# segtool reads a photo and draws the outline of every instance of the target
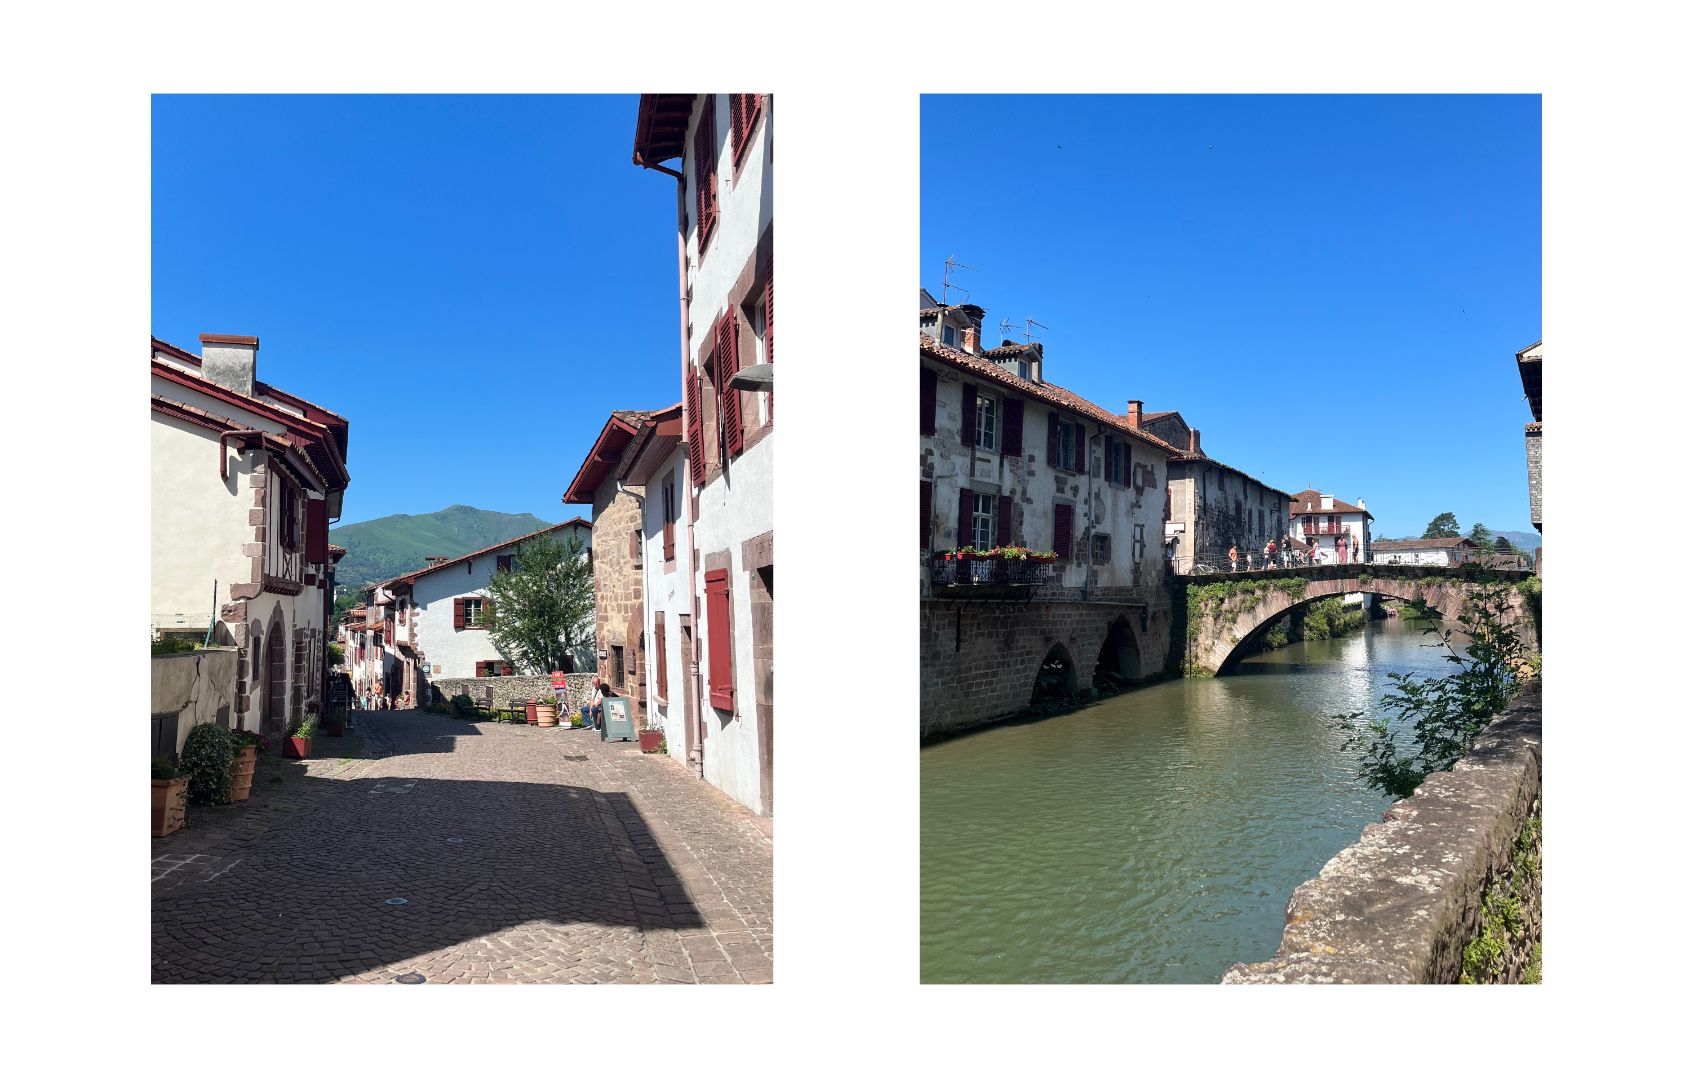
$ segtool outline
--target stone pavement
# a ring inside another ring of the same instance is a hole
[[[597,733],[458,720],[417,711],[357,712],[351,737],[315,739],[315,759],[301,763],[263,754],[249,801],[225,807],[189,806],[189,828],[153,842],[153,983],[390,983],[402,975],[421,974],[426,983],[766,983],[772,980],[772,839],[764,822],[666,756],[643,756],[632,743],[601,743]]]

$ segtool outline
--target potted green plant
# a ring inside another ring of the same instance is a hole
[[[181,773],[168,757],[154,756],[152,762],[151,832],[153,836],[162,837],[184,828],[186,820],[186,800],[190,777]]]
[[[232,787],[231,798],[233,802],[244,802],[249,796],[256,767],[256,756],[262,745],[262,737],[250,731],[239,730],[234,732],[236,746],[230,769]]]
[[[233,765],[238,746],[236,733],[214,723],[202,723],[192,728],[185,739],[180,755],[179,769],[189,777],[188,802],[198,805],[222,805],[231,803],[233,792]]]
[[[532,706],[537,726],[544,728],[556,728],[559,723],[556,702],[552,697],[537,697]]]
[[[306,759],[310,758],[312,737],[316,727],[317,719],[315,715],[308,714],[298,724],[284,742],[284,755],[296,759]]]

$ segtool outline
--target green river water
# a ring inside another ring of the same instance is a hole
[[[1380,816],[1389,802],[1363,786],[1328,717],[1334,713],[1371,707],[1389,687],[1388,671],[1443,673],[1450,667],[1415,629],[1390,619],[1336,640],[1299,643],[1246,661],[1229,677],[1160,682],[1066,715],[1032,723],[996,727],[921,750],[921,971],[924,982],[1215,983],[1233,962],[1267,960],[1278,947],[1290,892]]]

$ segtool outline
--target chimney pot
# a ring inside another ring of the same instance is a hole
[[[1127,415],[1128,425],[1133,429],[1139,429],[1141,424],[1143,401],[1130,399],[1128,403],[1128,410]]]
[[[980,353],[979,342],[980,330],[978,326],[970,325],[963,330],[963,350],[974,355]]]
[[[1334,499],[1332,495],[1325,494],[1321,496],[1321,508],[1326,511],[1334,509]]]
[[[255,394],[256,362],[259,340],[256,336],[247,336],[220,334],[201,334],[202,372],[211,382],[247,396]]]
[[[1191,453],[1198,454],[1202,453],[1201,446],[1201,432],[1197,429],[1190,429],[1190,445],[1189,450]]]

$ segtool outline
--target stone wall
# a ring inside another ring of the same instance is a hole
[[[240,652],[231,646],[153,657],[151,668],[151,706],[153,729],[153,754],[177,757],[189,732],[196,725],[213,722],[226,727],[232,726]]]
[[[1530,494],[1530,520],[1538,529],[1542,523],[1541,507],[1542,475],[1542,431],[1537,424],[1527,430],[1525,437]]]
[[[643,572],[640,547],[633,544],[642,531],[642,507],[638,496],[644,488],[627,486],[620,492],[610,478],[596,491],[592,529],[592,546],[594,553],[595,623],[598,674],[621,694],[635,699],[638,723],[644,726]],[[620,671],[616,656],[622,655]],[[624,455],[632,452],[633,442]]]
[[[1481,932],[1485,895],[1516,888],[1521,898],[1523,926],[1513,937],[1500,980],[1517,981],[1540,935],[1539,832],[1524,826],[1539,814],[1541,787],[1541,687],[1537,681],[1523,689],[1504,712],[1479,736],[1469,756],[1449,772],[1430,776],[1413,795],[1388,808],[1381,823],[1366,826],[1359,841],[1328,862],[1317,877],[1298,886],[1289,902],[1281,947],[1270,961],[1235,965],[1225,974],[1224,983],[1456,983],[1462,971],[1465,946]],[[1520,839],[1533,848],[1534,879],[1513,879]]]
[[[431,683],[433,691],[432,702],[444,705],[455,695],[465,694],[483,707],[504,708],[521,704],[541,696],[549,696],[553,693],[551,675],[536,675],[489,678],[434,678]],[[567,685],[564,696],[566,710],[565,719],[594,698],[595,675],[587,673],[565,674]]]
[[[1077,598],[1040,598],[1027,602],[1000,602],[923,600],[920,615],[920,735],[924,740],[947,735],[1012,715],[1029,707],[1040,666],[1055,645],[1061,645],[1070,657],[1078,689],[1089,687],[1113,625],[1123,618],[1139,656],[1119,656],[1126,678],[1140,680],[1162,675],[1169,644],[1171,614],[1167,599],[1146,604],[1080,599],[1076,589],[1042,589],[1050,594],[1070,591]],[[1147,610],[1146,626],[1142,624],[1142,609]]]

